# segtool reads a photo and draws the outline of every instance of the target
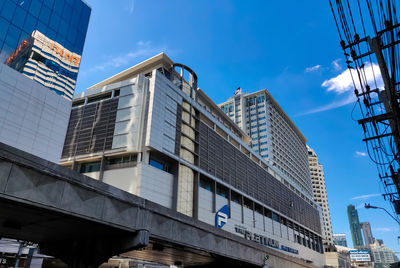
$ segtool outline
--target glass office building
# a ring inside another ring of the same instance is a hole
[[[0,62],[9,66],[67,99],[71,100],[74,92],[83,48],[89,21],[91,10],[87,4],[80,0],[0,0]]]

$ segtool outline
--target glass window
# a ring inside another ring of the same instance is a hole
[[[30,6],[29,12],[36,17],[39,17],[40,12],[42,4],[43,3],[39,0],[32,0],[32,2]]]
[[[20,37],[21,30],[15,26],[11,24],[9,27],[9,30],[7,35],[5,41],[6,44],[14,49],[18,46],[19,37]]]
[[[272,213],[272,219],[275,221],[279,222],[279,215],[273,212]]]
[[[30,14],[28,14],[26,19],[25,21],[24,30],[29,33],[32,33],[36,28],[37,23],[37,19]]]
[[[69,4],[65,4],[62,14],[62,18],[67,21],[70,21],[72,14],[72,10],[73,10],[71,6]]]
[[[5,0],[5,2],[1,10],[1,11],[0,15],[6,19],[10,21],[12,20],[15,10],[16,6],[13,2],[9,0]]]
[[[31,0],[18,0],[17,5],[22,8],[26,10],[27,11],[29,10],[31,2]]]
[[[81,15],[78,11],[74,10],[73,14],[72,12],[72,17],[70,21],[71,26],[75,28],[79,25],[79,23],[80,15]]]
[[[59,34],[65,37],[67,36],[68,30],[69,25],[68,24],[65,20],[61,20],[61,22],[59,30]],[[63,43],[64,45],[64,42]]]
[[[55,12],[60,15],[63,13],[64,1],[65,0],[57,0],[56,2],[55,0],[54,7],[54,12]]]
[[[202,177],[200,180],[200,187],[209,191],[212,191],[212,181],[207,178]]]
[[[53,30],[58,31],[61,19],[60,18],[54,11],[51,16],[49,25]]]
[[[6,36],[8,30],[9,24],[9,22],[5,20],[6,19],[0,17],[0,40],[4,40]],[[1,49],[1,45],[0,47]]]
[[[161,170],[164,170],[165,169],[165,165],[162,163],[155,160],[151,158],[150,159],[149,164],[152,166]]]
[[[98,162],[83,163],[79,165],[78,170],[80,173],[84,173],[95,172],[100,170],[100,161],[96,161]]]
[[[43,6],[41,10],[39,19],[40,19],[43,23],[48,24],[50,19],[51,11],[48,7],[44,6]]]
[[[48,7],[50,9],[52,9],[54,4],[54,0],[44,0],[44,5]]]
[[[48,29],[47,25],[40,21],[38,21],[37,26],[37,30],[41,33],[47,36],[47,27]]]
[[[24,23],[27,13],[25,10],[20,7],[17,7],[13,18],[13,24],[21,28],[23,27]]]

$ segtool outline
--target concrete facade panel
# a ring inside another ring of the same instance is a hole
[[[47,88],[30,79],[9,67],[4,65],[1,69],[0,74],[0,102],[1,106],[0,127],[0,141],[53,162],[59,162],[61,155],[61,149],[65,136],[66,128],[71,107],[71,102],[51,91]],[[28,146],[30,141],[40,140],[42,144],[34,146]],[[57,135],[50,136],[54,131],[54,124],[58,127]],[[57,122],[54,121],[55,115],[63,115],[57,118]],[[60,132],[59,128],[64,130]]]

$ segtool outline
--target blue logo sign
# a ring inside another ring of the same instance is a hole
[[[215,226],[218,228],[222,228],[227,222],[229,215],[229,209],[228,205],[226,205],[221,208],[221,209],[216,212],[215,219]]]

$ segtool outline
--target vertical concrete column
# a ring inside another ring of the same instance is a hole
[[[200,174],[197,172],[196,172],[194,177],[193,192],[193,217],[196,219],[198,219],[199,198],[199,186]]]
[[[215,213],[216,213],[216,197],[217,185],[216,181],[213,181],[213,189],[212,204],[212,212]]]
[[[104,171],[106,159],[104,156],[104,154],[101,158],[100,166],[99,175],[99,181],[103,181]]]

